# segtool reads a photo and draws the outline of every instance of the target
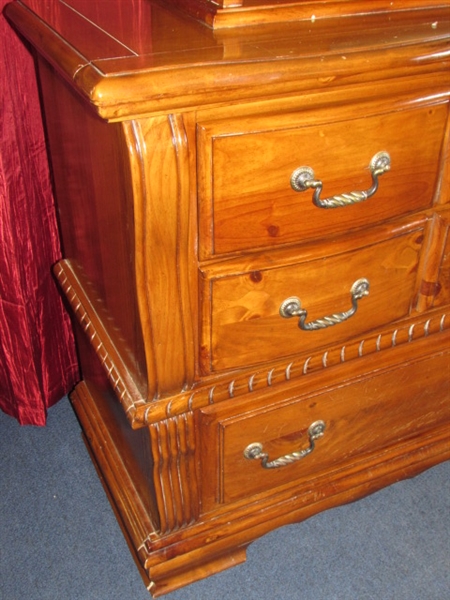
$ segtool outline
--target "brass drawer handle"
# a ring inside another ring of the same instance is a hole
[[[325,423],[320,420],[311,424],[308,429],[309,443],[309,447],[280,457],[271,461],[270,461],[267,453],[263,452],[263,445],[260,443],[253,443],[247,446],[244,451],[245,458],[250,459],[256,459],[261,460],[261,466],[266,469],[277,468],[286,466],[300,460],[311,453],[315,447],[315,441],[324,435],[325,427]]]
[[[391,159],[387,152],[381,151],[372,158],[369,166],[372,176],[372,185],[367,191],[354,191],[337,195],[324,199],[320,199],[320,195],[322,191],[323,185],[323,181],[314,179],[314,173],[313,169],[307,166],[300,167],[293,172],[290,180],[292,189],[301,192],[311,188],[314,190],[313,197],[313,203],[320,208],[335,208],[350,205],[364,201],[374,195],[378,188],[378,177],[390,170]]]
[[[299,317],[299,321],[298,326],[303,330],[308,331],[322,329],[344,322],[356,313],[358,306],[357,301],[369,294],[369,282],[365,277],[354,282],[350,291],[351,295],[352,307],[347,311],[337,313],[306,323],[307,313],[306,309],[302,309],[300,299],[296,297],[287,298],[281,305],[279,311],[281,316],[285,318]]]

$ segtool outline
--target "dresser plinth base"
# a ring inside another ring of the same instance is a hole
[[[345,468],[316,478],[313,485],[306,483],[276,491],[270,496],[258,497],[253,501],[205,514],[196,522],[165,534],[158,533],[157,515],[151,513],[141,497],[139,486],[133,479],[115,436],[112,415],[108,411],[108,405],[89,384],[82,381],[71,395],[71,401],[81,423],[88,448],[143,579],[153,597],[158,597],[245,561],[247,545],[275,528],[304,520],[324,510],[356,500],[398,481],[418,474],[424,470],[450,458],[447,426],[434,429],[426,435],[414,437],[390,448],[381,453],[353,463]]]

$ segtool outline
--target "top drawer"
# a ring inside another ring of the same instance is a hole
[[[308,113],[235,119],[231,121],[218,121],[198,125],[199,164],[200,242],[200,259],[210,256],[277,246],[349,231],[428,207],[432,204],[437,182],[441,149],[448,109],[447,103],[380,112],[373,108],[371,115],[366,106],[362,117],[355,106],[354,119],[336,109]],[[383,150],[390,155],[391,169],[379,177],[379,188],[368,200],[336,208],[321,208],[312,203],[313,190],[295,191],[290,182],[292,173],[300,167],[307,166],[314,170],[314,179],[324,182],[320,199],[357,191],[367,191],[372,185],[372,176],[369,167],[372,157]]]

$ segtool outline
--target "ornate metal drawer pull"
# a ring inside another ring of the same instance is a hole
[[[350,291],[351,295],[352,307],[346,311],[329,315],[306,324],[307,313],[306,309],[302,309],[300,299],[296,297],[288,297],[281,305],[279,311],[281,316],[285,318],[299,317],[299,321],[298,326],[303,330],[315,330],[322,329],[344,322],[356,313],[358,306],[357,301],[369,294],[369,282],[365,277],[354,282]]]
[[[387,152],[381,151],[372,158],[369,166],[372,176],[372,185],[367,191],[354,191],[337,195],[324,199],[320,199],[320,195],[322,191],[323,185],[323,181],[314,179],[314,173],[313,169],[307,166],[300,167],[293,172],[290,180],[292,188],[296,191],[302,192],[312,188],[314,190],[313,197],[313,203],[320,208],[335,208],[350,205],[364,201],[374,195],[378,188],[378,177],[390,170],[391,159]]]
[[[315,447],[315,441],[324,435],[325,427],[325,423],[320,420],[311,424],[308,429],[309,443],[309,447],[308,448],[291,453],[270,461],[267,453],[263,452],[263,445],[260,443],[253,443],[246,447],[244,451],[245,458],[250,459],[257,459],[261,460],[261,466],[266,469],[283,467],[300,460],[312,452]]]

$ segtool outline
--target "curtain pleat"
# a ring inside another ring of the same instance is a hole
[[[0,408],[23,424],[44,425],[48,408],[66,394],[73,386],[78,378],[78,368],[71,325],[50,268],[60,257],[60,248],[43,131],[33,59],[31,55],[1,15],[0,22],[0,311]],[[0,0],[1,11],[7,0]]]

